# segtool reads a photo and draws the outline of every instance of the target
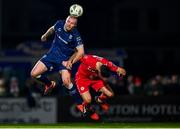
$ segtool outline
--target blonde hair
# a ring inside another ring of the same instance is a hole
[[[76,24],[77,26],[78,18],[76,16],[70,15],[66,18],[66,23],[68,19],[71,18],[76,19]]]

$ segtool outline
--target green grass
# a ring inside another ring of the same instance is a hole
[[[0,124],[0,128],[180,128],[180,123],[61,123],[59,124]]]

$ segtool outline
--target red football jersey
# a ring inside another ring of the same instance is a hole
[[[104,58],[94,55],[86,55],[82,58],[80,59],[81,63],[78,69],[77,76],[85,77],[90,78],[94,77],[98,77],[98,72],[96,68],[96,64],[97,62],[101,62],[102,64],[107,66],[111,71],[116,72],[116,71],[118,68],[117,66],[110,61]]]

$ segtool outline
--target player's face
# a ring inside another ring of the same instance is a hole
[[[66,20],[65,24],[65,28],[67,31],[71,31],[75,26],[76,28],[77,22],[77,18],[73,17],[68,17]]]

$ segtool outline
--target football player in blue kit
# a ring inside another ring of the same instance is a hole
[[[31,72],[31,76],[37,80],[45,84],[45,88],[44,93],[45,95],[49,93],[55,86],[56,85],[55,81],[52,81],[47,78],[44,74],[45,72],[54,70],[55,71],[59,72],[61,76],[63,84],[68,90],[70,94],[71,95],[72,95],[74,99],[77,99],[77,101],[81,101],[77,96],[79,95],[78,91],[76,91],[75,87],[72,82],[71,79],[71,75],[70,71],[72,67],[72,65],[78,61],[84,54],[84,48],[82,40],[80,35],[76,27],[78,21],[77,17],[72,16],[68,16],[65,21],[63,20],[58,20],[53,26],[48,29],[46,33],[42,35],[41,40],[43,42],[47,41],[48,37],[54,34],[54,39],[52,43],[52,46],[48,52],[38,61],[34,67]]]

